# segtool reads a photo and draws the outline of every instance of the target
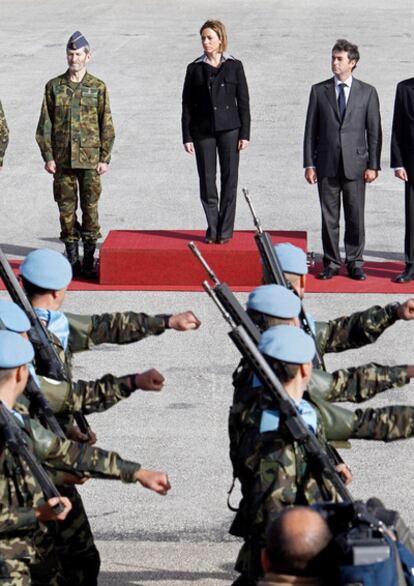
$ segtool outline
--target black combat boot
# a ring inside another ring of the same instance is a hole
[[[90,280],[97,280],[98,276],[95,264],[94,253],[96,249],[96,242],[90,241],[85,241],[83,244],[84,253],[81,273],[84,278]]]
[[[75,277],[81,275],[81,264],[79,258],[79,246],[77,242],[72,242],[68,243],[65,243],[66,255],[68,260],[72,267],[73,276]]]

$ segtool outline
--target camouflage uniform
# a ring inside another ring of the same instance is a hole
[[[0,584],[22,586],[31,583],[29,565],[35,563],[37,556],[36,542],[41,538],[47,540],[46,528],[38,523],[35,514],[35,508],[44,503],[44,496],[39,485],[24,461],[17,462],[6,446],[2,445],[0,453],[0,555],[4,560],[4,564],[0,562]]]
[[[138,341],[149,335],[159,335],[165,331],[167,318],[163,316],[149,316],[143,313],[124,312],[88,316],[67,313],[70,330],[68,350],[65,352],[60,340],[51,333],[51,338],[58,352],[71,371],[72,353],[90,349],[97,344],[108,343],[124,344]],[[80,496],[74,487],[62,487],[61,494],[70,498],[73,507],[69,518],[59,524],[59,535],[56,540],[60,560],[67,573],[76,570],[76,584],[88,586],[95,585],[100,563],[99,554],[94,543],[92,532]],[[60,413],[59,421],[65,429],[73,424],[73,414],[80,406],[82,411],[91,412],[108,408],[132,391],[132,377],[113,377],[107,375],[98,381],[80,381],[79,385],[74,383],[54,385],[46,380],[47,385],[42,384],[42,388],[55,409]],[[88,447],[82,444],[83,450]],[[116,385],[111,387],[111,382]]]
[[[4,112],[0,101],[0,168],[3,164],[3,161],[6,149],[7,149],[9,138],[9,131]]]
[[[254,585],[262,573],[260,553],[263,546],[266,527],[283,508],[292,505],[306,505],[328,500],[335,501],[342,500],[330,482],[315,474],[308,462],[308,458],[302,446],[293,440],[282,421],[277,432],[269,432],[256,436],[254,448],[244,465],[248,471],[249,481],[244,493],[236,519],[230,531],[235,535],[242,536],[245,540],[236,563],[236,569]],[[319,421],[317,434],[321,442],[325,443],[322,426]]]
[[[46,83],[44,98],[36,133],[36,139],[45,162],[55,160],[57,168],[53,183],[54,197],[60,212],[61,233],[60,238],[65,243],[77,242],[81,237],[84,242],[94,242],[101,236],[98,215],[98,202],[101,192],[101,180],[95,169],[99,162],[109,163],[115,136],[107,89],[102,81],[87,73],[79,84],[70,83],[68,72]],[[82,213],[82,225],[78,222],[76,214],[77,204],[77,184],[79,184],[79,196]]]
[[[99,555],[93,543],[89,543],[90,535],[90,528],[86,518],[86,527],[84,519],[85,515],[81,499],[73,486],[59,486],[64,471],[88,477],[96,478],[119,479],[125,482],[135,482],[134,475],[140,468],[140,464],[123,460],[118,454],[87,445],[58,438],[52,433],[44,428],[38,421],[26,417],[24,426],[18,421],[19,426],[25,431],[28,444],[38,459],[48,470],[58,487],[61,494],[70,498],[73,508],[65,521],[52,524],[48,533],[38,531],[33,542],[37,554],[32,556],[30,568],[33,584],[40,585],[62,584],[65,575],[64,583],[91,585],[96,583],[96,577],[99,571]],[[70,556],[66,555],[68,537],[76,543],[76,549],[71,549]]]

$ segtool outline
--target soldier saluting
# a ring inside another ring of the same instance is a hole
[[[49,81],[46,85],[41,111],[36,133],[36,139],[45,163],[45,170],[54,176],[53,186],[54,198],[59,207],[61,230],[60,239],[64,242],[68,259],[72,266],[74,274],[81,274],[88,278],[94,277],[94,255],[97,239],[101,236],[98,215],[98,201],[102,190],[100,176],[107,171],[115,135],[110,108],[108,92],[104,83],[87,72],[86,68],[91,56],[89,43],[80,32],[76,31],[70,38],[67,44],[67,54],[68,70],[63,74]],[[83,241],[84,254],[82,267],[79,258],[79,240]],[[80,223],[77,218],[78,189],[82,218]]]

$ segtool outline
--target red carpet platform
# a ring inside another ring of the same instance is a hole
[[[221,280],[225,280],[231,286],[237,289],[244,287],[249,288],[260,281],[260,268],[258,252],[253,236],[253,231],[237,231],[232,239],[227,245],[209,245],[204,243],[204,231],[178,231],[111,231],[105,241],[100,252],[100,284],[105,285],[134,285],[138,288],[151,288],[156,289],[173,288],[177,290],[196,290],[206,277],[206,273],[188,247],[188,242],[192,240],[196,243],[202,254]],[[270,233],[274,243],[289,241],[305,250],[307,249],[306,232],[287,232],[279,231]]]
[[[208,245],[204,243],[204,232],[179,230],[171,231],[157,231],[111,231],[100,250],[100,283],[95,283],[76,278],[70,285],[70,290],[87,290],[94,291],[127,290],[202,291],[201,282],[207,278],[205,271],[187,246],[189,241],[194,241],[221,281],[227,282],[234,291],[249,291],[260,283],[260,264],[253,231],[238,231],[228,245]],[[407,294],[414,293],[414,281],[401,285],[393,283],[392,279],[403,270],[403,263],[387,262],[366,262],[365,269],[368,277],[366,281],[360,282],[349,279],[343,267],[340,275],[328,281],[321,281],[315,278],[322,267],[318,266],[311,269],[311,273],[308,277],[307,290],[311,293],[380,293]],[[296,231],[275,231],[270,233],[274,242],[289,241],[307,251],[306,232]],[[21,261],[12,260],[11,264],[16,272]],[[0,290],[4,288],[0,279]]]

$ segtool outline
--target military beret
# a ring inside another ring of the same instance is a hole
[[[29,253],[23,262],[20,269],[22,276],[31,283],[41,288],[51,290],[58,290],[63,289],[68,286],[72,279],[72,268],[68,260],[60,253],[56,251],[48,249],[39,249]]]
[[[0,331],[0,369],[5,369],[16,368],[20,366],[32,362],[34,355],[34,350],[32,344],[17,333],[4,330]]]
[[[3,326],[7,330],[19,333],[25,332],[29,330],[31,326],[30,322],[24,311],[14,302],[4,300],[0,300],[0,330]]]
[[[308,272],[306,253],[300,248],[289,243],[282,243],[274,246],[283,271],[289,273],[301,275],[306,275]]]
[[[285,325],[280,325],[269,329],[262,334],[259,344],[259,350],[268,356],[287,363],[298,364],[304,364],[312,361],[315,354],[315,345],[313,339],[302,330],[297,327]]]
[[[247,301],[247,308],[275,317],[286,319],[293,318],[298,316],[301,308],[301,303],[299,297],[285,287],[274,284],[260,286],[253,290],[250,294]]]
[[[84,37],[80,31],[75,31],[71,36],[68,41],[67,44],[67,50],[76,50],[80,49],[84,47],[89,47],[89,44],[85,37]]]

